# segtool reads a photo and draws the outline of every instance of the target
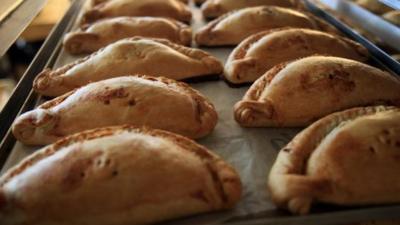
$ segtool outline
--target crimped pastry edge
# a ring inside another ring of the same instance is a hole
[[[292,62],[286,62],[277,65],[270,69],[267,73],[263,75],[257,80],[253,84],[249,89],[244,96],[242,100],[238,101],[234,106],[234,117],[237,122],[242,126],[247,127],[252,127],[255,114],[261,114],[269,119],[273,118],[274,114],[274,108],[272,104],[268,101],[259,102],[259,99],[261,94],[279,72],[286,68],[287,65]]]
[[[272,201],[280,208],[285,208],[295,214],[307,214],[310,210],[315,197],[306,190],[296,190],[294,182],[308,183],[310,189],[320,189],[323,181],[314,180],[303,174],[308,160],[313,152],[324,139],[337,127],[341,124],[361,117],[375,114],[386,111],[400,111],[400,108],[389,106],[372,106],[370,107],[358,107],[331,114],[317,121],[298,134],[279,152],[276,160],[270,172],[268,179],[267,189],[270,194]],[[286,190],[293,188],[295,193]]]

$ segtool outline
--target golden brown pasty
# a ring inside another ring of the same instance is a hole
[[[314,18],[313,16],[291,9],[272,6],[260,6],[258,7],[252,7],[239,10],[228,13],[212,21],[198,31],[195,35],[196,44],[204,46],[213,46],[236,45],[248,37],[259,32],[276,28],[289,27],[293,27],[315,29],[321,29],[323,22]],[[329,26],[325,24],[324,29]]]
[[[305,126],[322,117],[334,112],[354,107],[379,104],[400,106],[400,81],[395,77],[381,70],[356,61],[342,58],[323,56],[312,56],[292,62],[279,65],[274,67],[256,81],[247,92],[243,99],[236,104],[234,110],[235,119],[243,126],[250,127],[268,127],[272,126],[289,127]]]
[[[135,225],[152,224],[162,221],[207,212],[231,208],[237,203],[241,195],[241,181],[235,169],[209,150],[184,137],[160,130],[142,129],[125,126],[123,127],[109,127],[86,131],[63,139],[38,151],[11,169],[0,178],[0,219],[3,225],[58,225],[62,224],[75,225],[89,224],[104,225],[119,225],[128,224]]]
[[[307,214],[312,204],[318,202],[328,203],[340,205],[366,205],[392,203],[400,203],[400,177],[398,173],[400,169],[400,109],[387,107],[368,107],[366,108],[356,108],[330,115],[320,120],[304,130],[299,134],[285,147],[281,150],[270,172],[268,186],[272,199],[278,207],[285,208],[296,214]]]
[[[225,79],[232,83],[240,83],[253,82],[275,65],[296,59],[317,54],[336,56],[362,61],[367,59],[368,51],[361,45],[349,39],[323,32],[308,29],[296,28],[286,28],[261,32],[251,36],[239,44],[230,55],[225,65]]]
[[[210,133],[214,128],[217,122],[217,114],[211,102],[202,95],[184,83],[160,77],[158,78],[146,76],[124,76],[93,83],[54,99],[41,105],[36,109],[23,114],[17,118],[13,125],[14,136],[23,143],[33,145],[38,145],[51,143],[65,136],[85,130],[101,127],[128,124],[140,126],[144,125],[177,133],[192,138],[200,138]]]
[[[34,81],[34,90],[39,93],[48,96],[58,96],[90,82],[97,81],[129,74],[144,74],[154,76],[163,76],[178,80],[222,73],[223,67],[220,61],[211,55],[199,49],[189,48],[180,45],[174,44],[164,39],[149,39],[136,37],[134,38],[124,39],[111,44],[87,57],[54,70],[47,69],[38,75]]]
[[[400,26],[400,10],[395,10],[384,14],[385,15],[382,15],[383,18],[389,22],[392,23],[397,26]]]
[[[105,18],[124,16],[146,16],[159,17],[172,18],[181,21],[186,22],[190,22],[192,15],[190,10],[186,4],[178,0],[144,0],[146,1],[138,0],[114,0],[103,2],[94,6],[90,9],[85,12],[82,19],[81,24],[90,23]]]
[[[91,53],[105,46],[121,39],[137,36],[168,39],[170,41],[179,44],[186,45],[190,45],[192,38],[192,31],[190,27],[178,21],[171,19],[156,17],[118,17],[101,20],[80,30],[71,32],[67,34],[64,40],[64,48],[70,53],[74,54]]]
[[[263,6],[263,5],[268,6],[268,5],[284,7],[294,7],[299,4],[296,0],[207,0],[202,6],[201,8],[203,16],[207,18],[215,18],[220,16],[226,13],[231,11],[248,7]]]

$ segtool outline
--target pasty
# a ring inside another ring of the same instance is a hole
[[[89,224],[104,225],[134,225],[153,224],[158,222],[190,215],[231,208],[237,203],[241,195],[241,181],[236,171],[219,157],[207,149],[184,137],[164,131],[144,128],[140,129],[128,126],[102,128],[83,132],[70,136],[40,150],[14,167],[0,178],[0,219],[3,225],[58,225],[62,224],[75,225]]]
[[[64,40],[64,46],[67,51],[73,54],[91,53],[114,42],[125,38],[137,36],[168,39],[170,41],[178,44],[187,45],[191,45],[192,31],[190,27],[182,23],[175,20],[157,17],[117,17],[99,21],[82,29],[67,34]]]
[[[248,127],[268,127],[272,126],[289,127],[305,126],[322,117],[334,112],[359,106],[376,105],[393,105],[400,106],[400,80],[386,72],[359,62],[342,58],[322,56],[312,56],[292,62],[279,65],[274,67],[256,81],[247,92],[243,99],[236,104],[234,110],[235,119],[242,125]]]
[[[287,7],[294,7],[298,4],[297,0],[207,0],[202,6],[201,8],[203,16],[207,18],[215,18],[220,16],[226,13],[231,11],[248,7],[261,6],[265,5],[266,6],[270,5],[274,6]]]
[[[212,104],[202,95],[184,83],[164,78],[159,78],[144,76],[125,76],[92,83],[88,85],[42,104],[38,108],[23,114],[17,118],[13,125],[14,136],[23,143],[33,145],[38,145],[51,143],[65,136],[85,130],[101,127],[128,124],[140,126],[144,125],[177,133],[192,138],[200,138],[210,133],[214,128],[217,122],[217,114]]]
[[[81,24],[91,23],[98,20],[105,18],[124,16],[144,16],[161,17],[170,18],[185,22],[190,22],[192,15],[190,10],[188,6],[184,3],[178,0],[120,0],[113,0],[111,1],[105,1],[100,4],[95,5],[95,6],[85,12],[82,19]]]
[[[296,136],[288,145],[281,150],[270,172],[268,186],[272,199],[278,207],[285,208],[296,214],[308,214],[313,203],[320,202],[347,206],[372,205],[377,204],[400,203],[400,178],[398,174],[400,170],[400,109],[380,106],[378,107],[356,108],[330,115],[316,122]]]
[[[240,83],[253,82],[275,65],[300,58],[317,54],[342,57],[362,61],[367,61],[368,51],[361,45],[349,39],[323,32],[313,30],[298,28],[285,28],[275,30],[265,31],[251,36],[239,44],[233,51],[229,57],[225,66],[225,79],[232,83]]]
[[[228,13],[212,21],[198,31],[195,35],[196,44],[204,46],[217,46],[236,45],[249,36],[250,36],[259,32],[276,28],[289,27],[316,29],[330,29],[330,26],[310,15],[291,9],[272,6],[260,6],[256,7],[252,7],[239,10]]]
[[[154,76],[163,76],[177,80],[185,79],[209,75],[221,74],[224,68],[219,60],[204,51],[175,44],[163,39],[148,39],[136,37],[118,41],[102,49],[83,59],[78,60],[55,70],[46,69],[38,75],[34,81],[34,90],[41,94],[48,96],[58,96],[91,82],[131,74],[142,74]]]

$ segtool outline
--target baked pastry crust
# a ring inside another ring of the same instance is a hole
[[[162,76],[178,80],[217,74],[222,73],[223,69],[222,63],[216,58],[202,50],[186,47],[172,43],[164,39],[149,39],[138,37],[134,37],[118,41],[96,52],[89,56],[54,70],[46,69],[38,75],[34,81],[33,89],[39,93],[48,96],[58,96],[88,83],[105,79],[132,74],[142,74],[154,76]]]
[[[349,39],[339,36],[319,31],[299,28],[284,28],[260,32],[247,38],[236,47],[230,55],[225,65],[225,79],[232,83],[242,83],[253,82],[274,66],[282,63],[300,58],[317,54],[334,56],[347,58],[359,61],[366,61],[368,58],[368,51],[361,45]]]
[[[88,224],[105,225],[128,224],[149,224],[194,214],[230,208],[239,201],[241,193],[241,181],[235,169],[209,150],[184,137],[164,131],[126,126],[95,129],[72,135],[38,151],[11,169],[0,178],[0,218],[3,225],[20,225],[24,224],[35,225],[54,225],[64,224],[75,225]]]
[[[240,9],[248,7],[263,6],[268,6],[291,7],[295,7],[300,4],[295,0],[239,0],[208,0],[202,5],[201,9],[202,13],[205,18],[215,18],[220,16],[231,11]]]
[[[251,7],[234,11],[227,13],[212,21],[195,33],[195,40],[198,45],[205,46],[223,46],[236,45],[248,37],[259,32],[272,29],[286,27],[291,27],[315,29],[320,29],[331,32],[337,32],[331,26],[311,15],[302,12],[287,8],[272,6],[260,6],[256,7]]]
[[[354,107],[372,105],[391,105],[400,106],[400,80],[386,72],[359,62],[343,58],[323,56],[313,56],[283,64],[274,67],[256,81],[247,92],[243,99],[234,106],[234,113],[236,121],[243,126],[248,127],[298,127],[305,126],[322,117],[334,112]]]
[[[214,107],[210,101],[200,93],[184,83],[161,77],[157,78],[148,76],[125,76],[92,83],[88,85],[42,104],[38,108],[23,114],[17,118],[13,125],[13,132],[15,137],[25,144],[36,145],[48,144],[68,135],[85,130],[101,127],[129,124],[139,126],[146,126],[171,131],[192,138],[202,138],[211,132],[217,123],[218,117]]]
[[[81,23],[82,24],[92,23],[98,20],[105,18],[124,16],[146,16],[159,17],[172,18],[181,21],[186,22],[190,22],[192,17],[191,11],[187,5],[181,1],[177,0],[147,0],[143,1],[121,0],[113,0],[111,1],[103,1],[100,3],[95,5],[84,13]]]
[[[126,38],[137,36],[152,38],[163,38],[175,43],[190,46],[192,38],[192,31],[189,26],[173,19],[162,18],[158,17],[117,17],[102,20],[67,34],[64,39],[64,48],[70,53],[74,54],[91,53],[100,49],[116,41]]]
[[[366,205],[396,203],[400,202],[400,182],[398,174],[400,170],[400,112],[399,108],[381,106],[377,107],[356,108],[330,115],[313,124],[300,133],[284,148],[279,153],[277,159],[270,172],[268,186],[272,198],[278,207],[285,208],[296,214],[307,214],[310,210],[311,205],[316,202],[320,202],[341,205]]]

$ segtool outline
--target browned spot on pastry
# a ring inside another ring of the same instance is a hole
[[[371,153],[375,153],[376,152],[374,147],[372,145],[371,147],[370,145],[369,150]]]
[[[109,90],[105,90],[102,92],[100,92],[90,96],[89,99],[96,99],[101,101],[105,103],[104,104],[108,105],[112,99],[124,98],[128,96],[130,94],[122,87],[120,88]]]
[[[111,160],[108,158],[107,158],[104,163],[105,166],[109,166],[111,164]]]
[[[208,204],[209,202],[209,201],[206,196],[204,192],[202,190],[198,190],[200,191],[197,191],[193,193],[190,194],[191,197],[199,200],[204,202]]]
[[[322,90],[331,89],[335,89],[340,93],[345,92],[349,92],[353,91],[355,87],[355,83],[350,78],[350,74],[344,71],[336,69],[336,70],[331,71],[329,72],[320,79],[315,79],[308,74],[302,74],[300,80],[300,81],[302,88],[306,90],[311,89],[324,89]]]
[[[289,153],[291,150],[290,148],[283,148],[282,151],[285,152]]]
[[[307,41],[301,36],[299,35],[296,35],[288,37],[286,41],[281,45],[283,46],[279,46],[279,49],[283,48],[288,48],[294,45],[296,46],[300,46],[306,50],[310,49],[309,48]],[[273,44],[272,47],[274,46]]]
[[[90,159],[84,159],[74,162],[66,173],[66,174],[62,181],[62,186],[65,191],[71,191],[78,187],[79,187],[86,175],[86,171],[93,163],[94,162]]]
[[[146,79],[150,81],[160,81],[160,80],[154,77],[145,76],[141,76],[141,77]]]
[[[112,175],[114,177],[118,176],[119,172],[117,170],[113,170]]]
[[[128,105],[131,106],[135,106],[136,104],[136,100],[134,99],[132,99],[128,101]]]

